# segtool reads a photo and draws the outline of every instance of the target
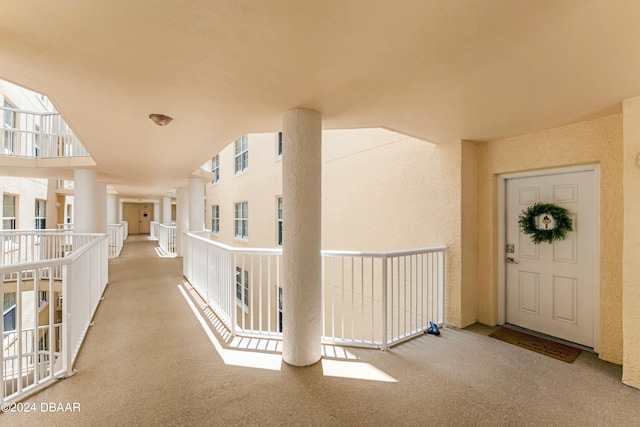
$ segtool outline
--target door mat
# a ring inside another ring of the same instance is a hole
[[[489,336],[536,352],[565,362],[572,363],[577,357],[581,353],[580,349],[546,339],[508,328],[502,327],[489,335]]]

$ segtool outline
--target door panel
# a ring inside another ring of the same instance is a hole
[[[140,209],[139,212],[139,233],[142,234],[149,234],[150,232],[150,219],[151,221],[149,210],[147,209]]]
[[[594,345],[595,251],[595,184],[593,171],[585,171],[509,179],[506,183],[507,220],[506,229],[507,244],[513,244],[513,252],[506,254],[511,259],[506,265],[506,322],[591,347]],[[573,223],[573,231],[568,233],[565,240],[552,243],[534,244],[529,236],[521,232],[518,220],[523,211],[536,202],[553,203],[569,210]]]

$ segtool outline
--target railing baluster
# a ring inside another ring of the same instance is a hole
[[[443,263],[444,257],[444,248],[425,249],[384,253],[371,253],[322,251],[322,333],[324,338],[343,343],[368,346],[377,345],[385,349],[423,331],[432,315],[442,322],[443,300],[440,289],[444,283]],[[215,248],[215,263],[218,274],[215,293],[207,302],[228,326],[233,335],[245,333],[271,335],[279,335],[279,298],[281,249],[261,249],[235,248],[220,244],[200,235],[188,234],[187,239],[197,239],[201,244],[189,246],[190,250],[185,252],[185,257],[196,256],[201,259],[197,252],[207,248]],[[238,281],[242,289],[237,292],[243,298],[238,303],[236,294],[236,266],[240,266],[242,271],[247,271],[248,277],[241,273]],[[192,275],[188,278],[197,290],[203,288]],[[272,276],[272,262],[275,266],[275,285]],[[380,259],[380,267],[376,265],[376,259]],[[236,319],[240,313],[243,319]],[[193,262],[185,258],[185,263]],[[245,308],[244,300],[249,302]],[[432,310],[434,303],[438,308]]]

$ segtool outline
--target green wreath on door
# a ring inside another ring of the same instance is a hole
[[[551,243],[556,240],[564,240],[568,232],[573,231],[573,224],[572,220],[568,215],[568,210],[559,206],[552,204],[538,202],[523,211],[519,218],[519,224],[523,233],[530,235],[532,240],[535,244],[539,244],[543,242]],[[551,223],[553,223],[553,227],[548,228]]]

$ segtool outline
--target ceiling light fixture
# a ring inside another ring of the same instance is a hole
[[[154,123],[160,126],[165,126],[169,124],[173,119],[171,117],[161,114],[150,114],[149,117]]]

